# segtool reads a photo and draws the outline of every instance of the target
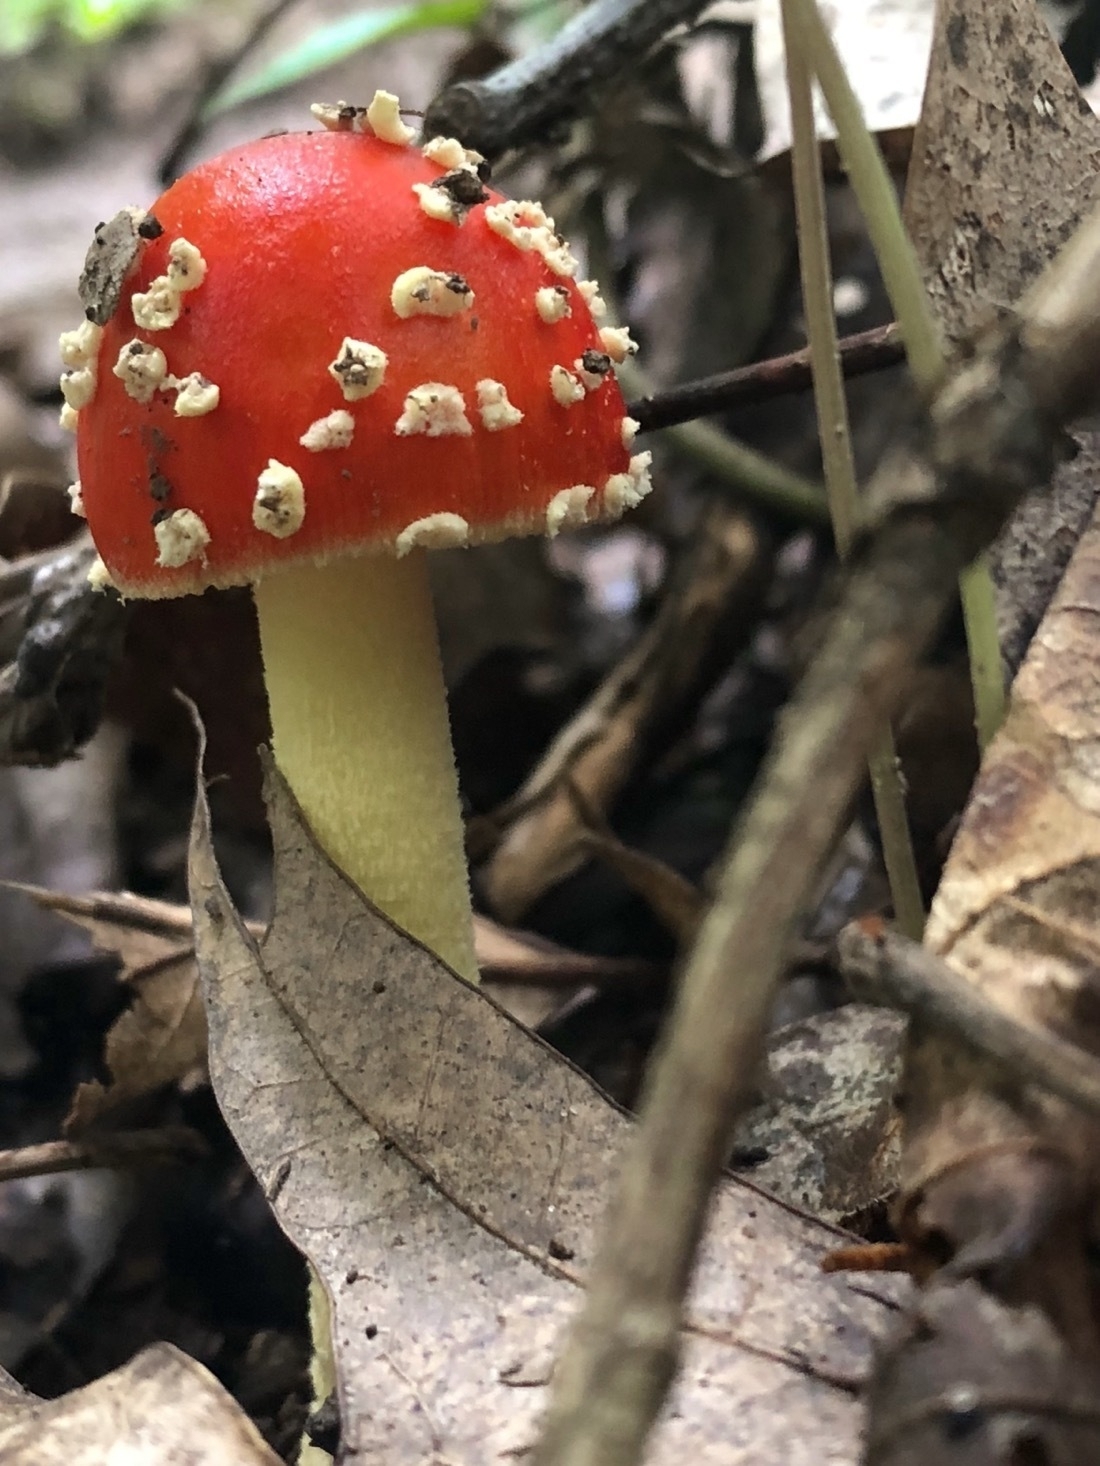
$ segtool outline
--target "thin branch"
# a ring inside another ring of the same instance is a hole
[[[642,396],[628,403],[627,414],[639,422],[644,433],[735,408],[758,404],[780,396],[805,391],[813,385],[810,347],[795,352],[712,375]],[[838,342],[841,370],[846,380],[894,366],[905,361],[905,350],[897,323],[891,323],[843,338]]]
[[[594,89],[639,62],[659,39],[676,25],[692,20],[707,0],[592,0],[547,43],[482,80],[454,83],[432,102],[425,115],[424,136],[452,134],[493,160],[503,152],[543,138],[552,126],[568,120],[590,107]]]
[[[101,1168],[120,1169],[141,1165],[200,1160],[208,1154],[208,1145],[198,1132],[186,1126],[170,1126],[159,1129],[129,1132],[112,1132],[82,1139],[64,1139],[0,1151],[0,1182],[58,1173]]]
[[[827,502],[819,484],[779,463],[710,424],[701,422],[684,422],[664,429],[664,442],[705,468],[717,482],[718,491],[725,485],[741,498],[800,522],[820,525],[828,522]],[[618,367],[619,382],[630,392],[645,383],[645,377],[634,364],[628,361]]]
[[[1027,1027],[993,1004],[940,957],[879,922],[851,922],[837,939],[841,964],[857,998],[870,1002],[903,1009],[911,1015],[961,1038],[982,1053],[1004,1065],[1018,1084],[1038,1084],[1093,1116],[1100,1116],[1100,1062],[1091,1054],[1045,1030]]]

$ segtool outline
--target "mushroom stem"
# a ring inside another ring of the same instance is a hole
[[[436,629],[424,550],[416,550],[399,561],[384,555],[283,569],[254,586],[277,763],[300,803],[319,842],[334,862],[381,910],[471,982],[478,981],[459,798]]]

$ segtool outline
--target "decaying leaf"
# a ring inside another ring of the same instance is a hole
[[[196,943],[209,1017],[211,1073],[223,1112],[287,1230],[312,1259],[332,1296],[344,1450],[394,1466],[439,1457],[457,1465],[497,1459],[530,1443],[559,1332],[573,1310],[627,1124],[591,1083],[374,910],[314,846],[286,787],[270,772],[269,804],[276,858],[276,912],[269,934],[257,945],[230,905],[212,854],[208,812],[200,794],[189,862]],[[852,1393],[884,1314],[882,1304],[819,1274],[819,1261],[837,1235],[742,1183],[723,1187],[692,1302],[687,1367],[652,1456],[659,1463],[854,1463],[859,1411]]]
[[[88,932],[98,950],[118,956],[122,964],[120,979],[130,988],[131,1004],[112,1026],[106,1038],[105,1057],[112,1081],[106,1085],[94,1080],[78,1085],[66,1124],[68,1134],[77,1135],[140,1096],[177,1081],[205,1062],[206,1028],[192,950],[190,913],[187,908],[124,893],[101,892],[79,897],[25,886],[19,887],[47,909],[60,914]]]
[[[876,1466],[952,1460],[1075,1463],[1100,1459],[1100,1417],[1096,1410],[1100,1335],[1091,1302],[1093,1230],[1098,1124],[942,1030],[916,1023],[907,1046],[900,1230],[929,1286],[906,1330],[879,1362],[870,1394],[869,1462]],[[1085,535],[1016,680],[1007,723],[986,756],[931,913],[925,941],[988,999],[1022,1024],[1045,1026],[1095,1054],[1098,951],[1100,704],[1095,628],[1100,608],[1100,530]],[[1098,195],[1100,133],[1030,0],[945,0],[939,7],[926,104],[915,149],[907,216],[935,301],[951,334],[995,314],[1037,275]],[[1043,591],[1014,608],[1002,550],[1002,625],[1022,645],[1094,496],[1094,454],[1085,461],[1066,510],[1061,492],[1010,529],[1020,557],[1041,563]]]
[[[158,1343],[135,1356],[129,1363],[88,1385],[49,1402],[23,1392],[0,1370],[0,1458],[6,1466],[105,1466],[105,1462],[134,1466],[279,1466],[279,1458],[269,1449],[250,1420],[207,1370],[171,1345]]]
[[[923,115],[915,138],[906,194],[906,223],[924,268],[926,285],[946,332],[955,340],[1007,310],[1064,244],[1100,195],[1100,120],[1090,111],[1033,0],[949,0],[939,6]],[[1075,433],[1080,456],[1058,470],[1051,485],[1025,499],[990,552],[998,599],[999,639],[1008,667],[1016,669],[1089,517],[1100,472],[1100,437],[1089,431]]]
[[[66,1123],[67,1134],[75,1137],[140,1096],[177,1081],[206,1065],[206,1025],[194,959],[191,909],[123,892],[96,892],[77,896],[15,882],[7,886],[88,931],[97,950],[121,960],[119,978],[130,990],[131,1004],[112,1026],[106,1038],[105,1059],[112,1082],[88,1081],[78,1085]],[[660,972],[650,963],[585,955],[508,930],[483,917],[475,917],[475,950],[484,983],[516,1019],[535,1028],[584,985],[656,981]],[[262,924],[250,923],[248,928],[257,939],[263,932]]]

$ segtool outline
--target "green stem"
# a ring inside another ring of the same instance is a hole
[[[910,370],[919,389],[929,395],[942,377],[946,361],[940,336],[923,284],[919,264],[902,222],[893,184],[879,149],[864,120],[863,113],[815,0],[785,0],[786,24],[818,80],[837,131],[838,148],[863,213],[880,268],[906,348]],[[993,605],[994,593],[986,562],[981,560],[960,578],[960,592],[966,624],[979,737],[983,749],[1004,718],[1005,692]]]
[[[822,170],[814,123],[811,79],[800,37],[791,26],[791,2],[783,0],[782,12],[792,127],[792,167],[804,309],[811,352],[813,387],[826,489],[838,554],[843,559],[850,549],[859,513],[858,494],[833,303],[833,290]],[[883,727],[869,758],[871,784],[896,919],[907,935],[918,941],[924,927],[924,911],[916,862],[907,819],[903,781],[889,725]]]
[[[979,746],[985,750],[1004,718],[1005,708],[1004,676],[998,636],[996,598],[987,555],[983,553],[960,575],[960,592],[969,653]]]

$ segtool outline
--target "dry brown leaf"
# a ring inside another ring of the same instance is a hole
[[[945,1032],[917,1024],[907,1045],[900,1229],[929,1285],[907,1330],[879,1363],[870,1395],[869,1464],[889,1466],[968,1459],[1078,1463],[1100,1458],[1096,1400],[1100,1341],[1092,1308],[1090,1217],[1100,1139],[1096,1124]],[[1021,1022],[1048,1027],[1096,1052],[1095,987],[1100,935],[1095,918],[1099,841],[1100,703],[1095,631],[1100,605],[1100,535],[1094,527],[1084,538],[1016,680],[1007,723],[986,756],[930,916],[925,941],[983,993]],[[1100,193],[1100,133],[1031,0],[942,0],[907,203],[908,222],[938,310],[951,336],[982,322],[1020,295],[1069,236]],[[1053,492],[1025,503],[996,550],[1000,627],[1010,663],[1023,649],[1092,506],[1099,455],[1094,434],[1077,460],[1058,475]]]
[[[279,1466],[279,1458],[267,1447],[252,1422],[208,1371],[173,1346],[161,1343],[143,1350],[126,1365],[84,1387],[47,1402],[25,1393],[0,1370],[0,1460],[7,1466],[105,1466],[105,1462],[135,1466]]]
[[[916,134],[906,194],[905,216],[939,320],[955,340],[1009,308],[1062,247],[1100,194],[1100,121],[1089,109],[1033,0],[944,0],[937,8],[937,25],[922,118]],[[990,553],[998,595],[999,641],[1007,664],[1015,670],[1088,520],[1100,475],[1100,436],[1077,432],[1080,455],[1057,472],[1051,485],[1025,499]]]
[[[106,1038],[105,1059],[112,1078],[108,1085],[91,1080],[77,1086],[65,1128],[74,1137],[141,1096],[181,1079],[205,1064],[207,1035],[193,952],[191,911],[188,907],[124,893],[98,892],[77,896],[19,883],[8,883],[10,889],[18,890],[87,931],[98,951],[118,957],[123,967],[118,978],[132,990],[131,1006],[114,1022]],[[653,981],[658,973],[651,964],[588,956],[506,929],[481,916],[475,918],[475,949],[484,982],[513,1016],[534,1028],[582,986],[592,983]],[[248,929],[258,938],[264,928],[253,922]]]
[[[578,1301],[577,1277],[586,1266],[627,1123],[588,1080],[378,914],[313,845],[286,787],[273,775],[268,792],[276,862],[276,915],[263,944],[254,943],[233,910],[213,859],[206,806],[197,807],[190,866],[197,948],[209,1014],[211,1073],[223,1112],[288,1231],[316,1264],[333,1298],[345,1449],[392,1466],[426,1461],[433,1451],[455,1466],[495,1459],[530,1442],[559,1332]],[[723,1187],[694,1296],[687,1364],[674,1407],[655,1444],[654,1461],[795,1466],[855,1462],[859,1412],[851,1392],[885,1312],[881,1304],[818,1274],[820,1259],[837,1235],[747,1186]]]
[[[909,1045],[900,1225],[927,1269],[946,1256],[952,1265],[931,1282],[907,1338],[877,1369],[872,1401],[873,1466],[910,1466],[953,1458],[936,1454],[945,1427],[939,1421],[951,1391],[963,1390],[973,1403],[967,1433],[980,1461],[1023,1441],[1018,1459],[1073,1463],[1100,1459],[1100,1418],[1096,1412],[1098,1335],[1090,1299],[1100,1123],[946,1035],[919,1025]],[[1024,1025],[1044,1028],[1100,1054],[1096,1014],[1097,973],[1100,969],[1100,701],[1100,515],[1082,540],[1016,680],[1006,724],[990,749],[950,856],[928,923],[926,941],[992,1004]]]
[[[122,964],[120,979],[130,988],[131,1004],[113,1024],[106,1038],[105,1057],[112,1081],[106,1085],[91,1080],[77,1087],[65,1129],[76,1136],[136,1099],[184,1077],[205,1061],[206,1029],[191,943],[191,920],[188,908],[123,893],[93,893],[83,897],[21,886],[40,905],[59,914],[88,932],[97,950],[117,956]]]
[[[986,760],[954,844],[929,921],[926,943],[951,960],[990,1000],[1027,1025],[1041,1024],[1093,1051],[1100,1051],[1100,1035],[1093,1010],[1100,956],[1100,645],[1095,634],[1100,617],[1100,514],[1081,541],[1065,579],[1047,613],[1013,687],[1008,717]]]

